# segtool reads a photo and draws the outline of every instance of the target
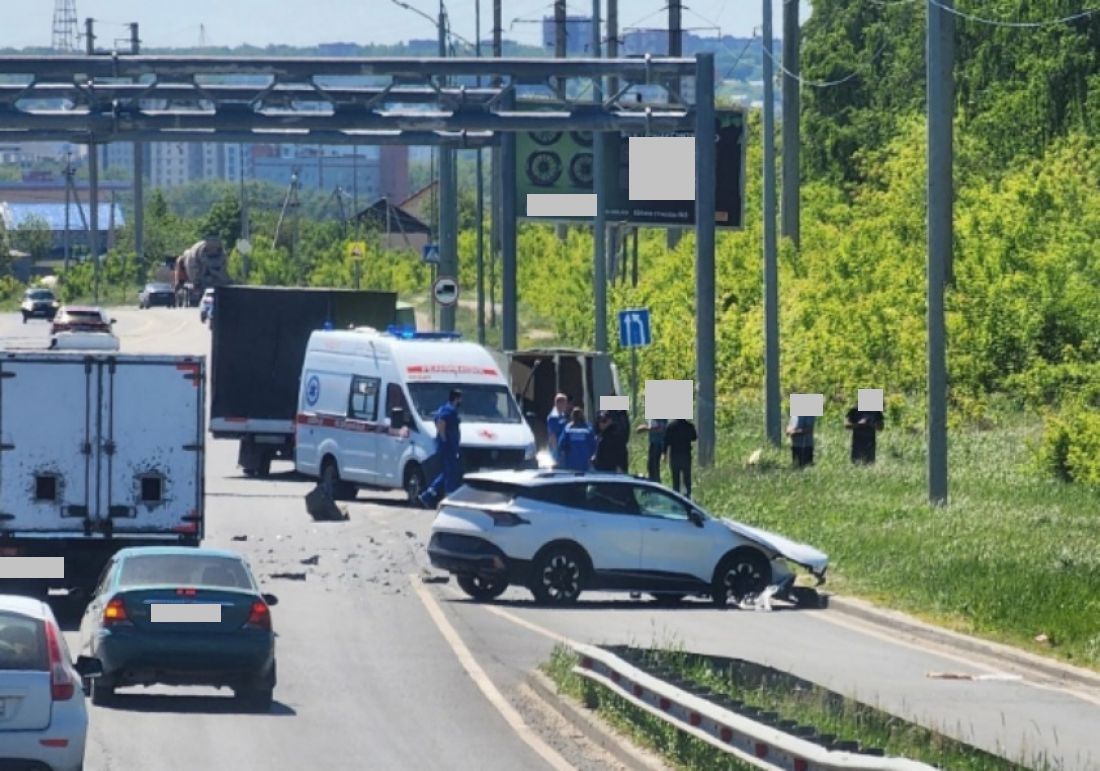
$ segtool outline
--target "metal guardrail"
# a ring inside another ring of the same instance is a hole
[[[831,771],[835,769],[871,771],[935,771],[935,767],[920,762],[899,758],[875,757],[848,752],[831,750],[726,709],[654,677],[607,651],[593,646],[579,644],[574,646],[581,663],[573,669],[575,673],[606,688],[628,702],[669,723],[678,729],[723,751],[757,768],[790,771]]]

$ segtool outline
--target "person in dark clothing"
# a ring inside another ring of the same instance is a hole
[[[620,427],[608,412],[602,411],[598,415],[597,427],[598,431],[597,444],[593,465],[595,470],[608,472],[627,473],[627,448],[626,439]]]
[[[665,449],[664,433],[668,423],[666,419],[649,420],[638,427],[638,432],[648,432],[647,474],[650,481],[661,483],[661,464]]]
[[[459,411],[462,400],[462,392],[458,389],[451,389],[447,402],[435,412],[436,432],[436,459],[440,468],[440,472],[425,491],[419,497],[420,504],[427,508],[432,508],[447,494],[455,491],[461,485],[462,477],[460,449],[460,422]]]
[[[559,468],[577,471],[587,471],[591,466],[592,459],[596,449],[596,440],[594,432],[585,420],[583,410],[577,407],[572,410],[571,421],[562,431],[558,439]]]
[[[690,420],[678,419],[670,422],[665,429],[664,436],[664,442],[669,461],[673,489],[678,493],[683,482],[686,497],[691,497],[692,444],[698,439],[696,428]]]
[[[851,455],[851,462],[857,464],[871,464],[875,463],[876,445],[876,434],[884,428],[884,414],[879,411],[861,411],[858,406],[850,409],[846,415],[845,427],[852,432]]]
[[[816,417],[811,415],[792,415],[786,430],[787,435],[791,437],[792,460],[795,468],[803,468],[814,464],[814,430]]]

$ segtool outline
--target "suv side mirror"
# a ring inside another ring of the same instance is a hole
[[[262,596],[265,602],[270,606],[274,606],[278,604],[278,599],[276,595],[270,594],[263,594]]]
[[[696,509],[689,509],[688,516],[691,522],[698,527],[703,527],[705,520],[702,514]]]

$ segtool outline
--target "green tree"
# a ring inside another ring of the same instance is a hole
[[[18,224],[12,235],[12,241],[14,248],[28,254],[32,263],[45,259],[52,249],[53,239],[48,223],[41,216],[31,215]]]
[[[241,228],[241,212],[239,198],[232,194],[227,194],[211,207],[208,214],[202,221],[200,237],[210,234],[217,234],[227,248],[232,248],[240,236]]]

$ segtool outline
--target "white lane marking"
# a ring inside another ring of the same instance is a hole
[[[524,742],[553,768],[559,771],[575,771],[574,767],[537,735],[531,729],[515,709],[500,692],[478,664],[431,594],[419,581],[417,576],[410,575],[409,580],[433,621],[458,658],[460,663],[487,699],[500,713],[519,737]]]

